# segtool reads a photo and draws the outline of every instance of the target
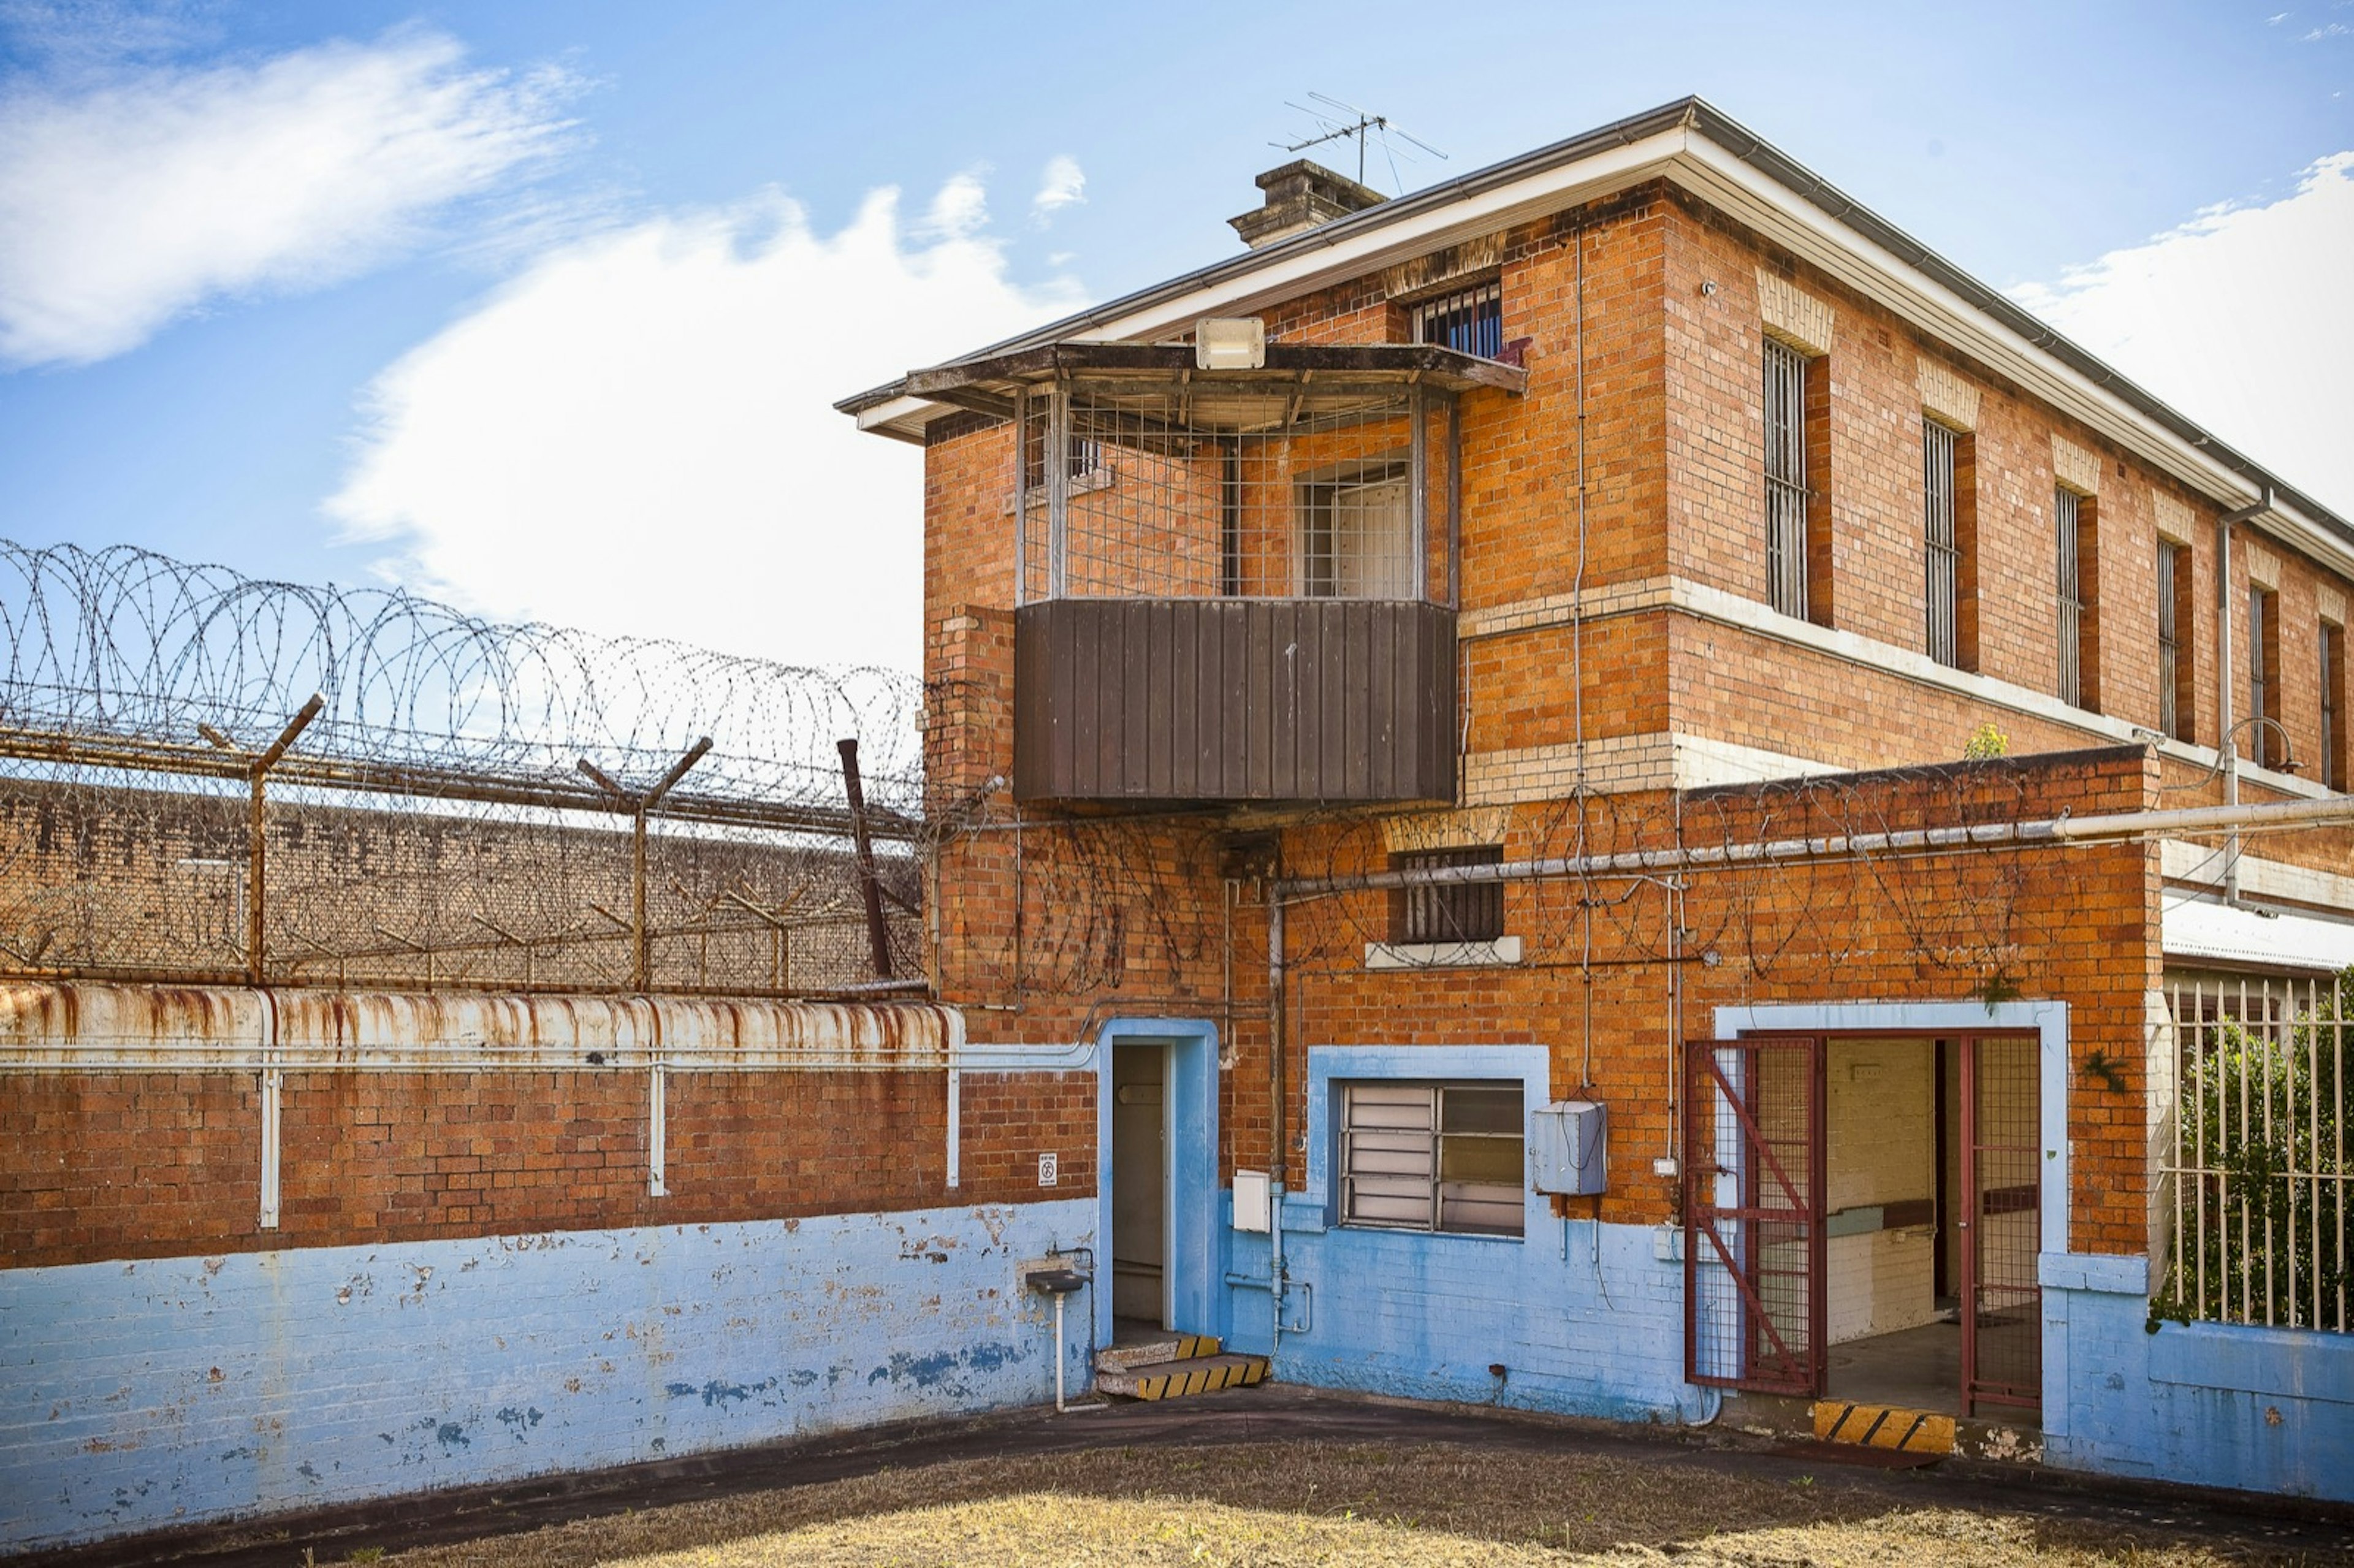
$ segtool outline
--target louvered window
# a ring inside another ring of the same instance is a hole
[[[1522,1088],[1517,1083],[1472,1081],[1437,1084],[1355,1083],[1342,1087],[1341,1168],[1341,1220],[1347,1225],[1518,1237],[1524,1234],[1525,1175]]]
[[[2085,619],[2080,533],[2080,497],[2064,488],[2055,491],[2055,543],[2058,668],[2058,696],[2071,705],[2084,706],[2082,638]]]

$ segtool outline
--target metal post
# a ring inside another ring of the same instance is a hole
[[[1017,609],[1029,602],[1027,544],[1028,469],[1029,435],[1033,418],[1029,408],[1030,394],[1025,389],[1014,395],[1014,602]]]
[[[323,694],[313,694],[270,746],[249,761],[249,867],[247,963],[249,982],[258,987],[265,981],[265,894],[266,852],[265,777],[324,707]],[[208,735],[207,738],[218,743],[217,736]]]
[[[1059,599],[1066,595],[1067,510],[1069,493],[1069,440],[1071,396],[1068,382],[1058,380],[1050,397],[1044,466],[1048,495],[1048,547],[1047,598]]]
[[[874,967],[878,980],[894,979],[887,933],[869,836],[857,758],[857,740],[844,737],[838,743],[866,916]]]
[[[651,948],[648,921],[648,821],[652,809],[713,747],[708,736],[700,737],[649,790],[635,796],[585,758],[578,760],[577,768],[632,813],[632,917],[628,923],[632,948],[631,991],[642,992],[651,986]]]

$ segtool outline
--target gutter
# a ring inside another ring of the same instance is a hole
[[[2266,512],[2291,525],[2302,523],[2354,557],[2354,524],[2281,480],[2029,313],[1816,175],[1702,99],[1691,96],[1317,227],[1263,249],[1229,258],[1068,317],[962,358],[993,355],[1111,327],[1145,312],[1447,208],[1605,152],[1679,130],[1704,140],[1897,260],[2060,366],[2244,485],[2244,493],[2210,498],[2236,503],[2267,499]],[[904,378],[840,400],[833,407],[879,431],[883,421],[865,417],[906,397]]]

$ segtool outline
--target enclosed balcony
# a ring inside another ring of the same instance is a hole
[[[1430,344],[1266,345],[1242,368],[1206,367],[1197,346],[1063,343],[911,376],[907,390],[1008,418],[1018,434],[1003,508],[1017,561],[1014,792],[1043,801],[1349,803],[1436,801],[1453,798],[1456,715],[1455,603],[1460,513],[1460,396],[1481,387],[1521,391],[1520,369]]]

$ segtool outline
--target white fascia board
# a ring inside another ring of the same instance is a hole
[[[1088,326],[1089,340],[1150,342],[1190,330],[1203,315],[1247,313],[1460,241],[1584,203],[1662,174],[1692,139],[1681,125],[1568,164],[1471,194],[1450,205],[1405,220],[1343,234],[1320,249],[1307,249],[1215,284],[1157,302]],[[886,434],[917,433],[931,419],[953,411],[948,405],[902,397],[859,413],[858,429]]]

